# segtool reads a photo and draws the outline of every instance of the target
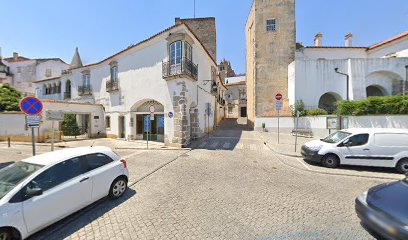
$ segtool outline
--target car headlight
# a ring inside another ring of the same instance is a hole
[[[364,193],[359,196],[358,195],[358,200],[365,205],[367,205],[367,198],[368,192],[364,192]]]
[[[319,152],[322,148],[323,147],[321,144],[320,146],[316,146],[308,147],[309,150],[315,152]]]

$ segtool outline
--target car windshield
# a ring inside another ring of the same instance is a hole
[[[329,136],[321,140],[324,142],[331,143],[337,143],[341,141],[347,137],[351,135],[351,133],[346,132],[342,131],[338,131],[334,133],[329,135]]]
[[[41,165],[33,164],[25,162],[20,161],[20,162],[15,163],[8,166],[2,169],[0,169],[0,200],[18,184],[38,170],[44,166]]]

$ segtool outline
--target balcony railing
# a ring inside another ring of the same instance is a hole
[[[71,92],[64,92],[64,99],[71,99]]]
[[[78,95],[81,96],[92,95],[92,89],[90,85],[85,85],[83,86],[78,86]]]
[[[187,76],[192,78],[193,80],[197,80],[198,78],[198,65],[195,64],[190,60],[186,58],[182,58],[180,63],[163,62],[162,67],[163,74],[163,78],[170,78]]]
[[[116,80],[108,80],[106,83],[106,90],[107,92],[111,92],[118,91],[119,89],[119,81],[118,79]]]

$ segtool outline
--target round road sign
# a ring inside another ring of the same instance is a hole
[[[42,112],[43,106],[42,102],[37,98],[33,97],[26,97],[20,101],[20,109],[25,113],[28,115],[34,115],[39,114]]]
[[[282,94],[278,93],[277,95],[276,93],[275,99],[279,101],[282,100],[283,96]]]

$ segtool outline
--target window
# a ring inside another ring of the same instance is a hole
[[[348,142],[348,147],[359,146],[365,145],[368,141],[369,137],[369,134],[361,134],[357,135],[350,137]]]
[[[182,53],[182,41],[176,41],[170,45],[170,64],[172,65],[179,64],[181,63]]]
[[[88,165],[87,171],[91,171],[98,168],[110,163],[114,161],[109,157],[104,154],[98,153],[96,154],[91,154],[86,156],[87,161]]]
[[[52,70],[50,69],[46,69],[45,73],[45,77],[50,78],[48,77],[52,77]]]
[[[106,128],[109,129],[111,128],[110,116],[106,116],[105,119]]]
[[[90,74],[88,73],[84,73],[83,76],[83,86],[90,86]]]
[[[192,49],[191,45],[187,42],[183,42],[184,44],[184,57],[189,60],[192,61],[193,59],[192,53]]]
[[[118,67],[116,66],[112,66],[111,69],[111,81],[117,81],[118,77]]]
[[[84,160],[83,157],[75,157],[77,158],[70,159],[56,165],[45,171],[31,181],[27,186],[27,187],[31,189],[36,188],[41,188],[44,192],[67,181],[80,175],[84,173],[82,164]]]
[[[228,113],[230,114],[233,114],[234,108],[234,106],[230,106],[228,109]]]
[[[266,26],[266,31],[269,32],[275,32],[276,30],[276,19],[269,19],[268,21],[267,19]]]
[[[9,192],[18,184],[31,175],[43,167],[44,166],[23,162],[17,162],[15,163],[10,165],[0,170],[0,199],[2,198]]]

